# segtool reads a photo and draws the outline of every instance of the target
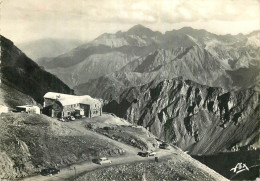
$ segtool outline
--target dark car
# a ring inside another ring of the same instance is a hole
[[[48,168],[46,169],[42,169],[41,171],[41,175],[45,176],[50,175],[54,175],[59,173],[60,171],[60,169],[52,168]]]
[[[170,145],[168,143],[164,142],[158,146],[160,147],[158,148],[165,149],[169,150],[170,149]]]
[[[138,152],[138,155],[144,157],[149,157],[149,153],[147,152]]]
[[[78,114],[74,114],[76,115],[74,116],[77,120],[78,119],[82,118],[82,116]]]
[[[155,154],[155,152],[152,152],[147,151],[143,152],[138,152],[138,155],[144,157],[154,156]]]

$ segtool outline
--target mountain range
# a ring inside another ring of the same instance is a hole
[[[71,94],[76,93],[80,95],[85,94],[104,99],[103,112],[115,113],[111,117],[118,116],[133,124],[133,128],[141,126],[157,137],[159,141],[165,141],[186,151],[191,155],[203,155],[254,149],[259,153],[260,95],[260,46],[259,42],[260,31],[256,31],[246,35],[241,34],[235,35],[218,35],[202,30],[198,30],[188,27],[163,33],[153,31],[141,25],[137,25],[124,32],[120,31],[114,34],[105,33],[88,43],[82,44],[73,49],[73,43],[59,55],[45,53],[38,53],[40,46],[35,49],[29,48],[37,58],[30,58],[5,37],[1,36],[1,65],[0,104],[13,108],[18,105],[25,104],[42,104],[44,94],[50,91]],[[63,125],[59,128],[64,134],[63,123],[60,122],[54,125]],[[11,112],[7,120],[8,125],[13,116]],[[78,127],[81,131],[87,127],[85,124]],[[34,114],[33,122],[40,119]],[[106,127],[105,132],[112,131]],[[41,116],[43,121],[48,118]],[[27,117],[22,118],[28,122]],[[75,134],[71,137],[75,140]],[[249,160],[255,161],[255,157]],[[53,43],[49,43],[51,48]],[[25,128],[30,128],[26,124]],[[86,133],[86,129],[81,134]]]
[[[200,154],[214,154],[225,151],[230,151],[234,148],[243,149],[247,149],[251,146],[259,149],[260,104],[260,97],[259,92],[254,90],[254,87],[238,91],[227,92],[223,88],[211,87],[199,84],[192,81],[181,78],[168,79],[158,83],[155,80],[142,86],[129,88],[123,91],[119,96],[119,100],[114,100],[105,105],[104,111],[113,113],[125,119],[134,124],[141,125],[158,137],[177,146],[193,155]]]
[[[194,81],[200,84],[216,87],[221,87],[227,90],[237,90],[249,87],[259,82],[259,75],[260,65],[259,61],[260,53],[258,40],[260,31],[256,31],[246,35],[241,34],[235,35],[218,35],[202,30],[198,30],[188,27],[163,33],[153,31],[141,25],[137,25],[124,32],[120,31],[114,34],[105,33],[92,41],[54,58],[44,58],[37,62],[48,71],[57,76],[79,94],[88,94],[106,99],[113,99],[126,88],[143,85],[154,80],[160,81],[181,76],[186,79]]]
[[[135,124],[143,126],[157,136],[178,146],[194,154],[207,154],[230,150],[234,146],[243,148],[255,145],[259,132],[255,128],[259,127],[259,99],[260,65],[259,30],[246,35],[241,34],[235,35],[216,35],[205,30],[198,30],[188,27],[163,33],[153,31],[141,25],[137,25],[124,32],[120,31],[114,34],[105,33],[88,43],[83,44],[68,52],[53,58],[43,58],[37,63],[56,76],[74,90],[79,95],[86,94],[107,100],[104,109]],[[31,96],[38,102],[39,97]],[[238,135],[243,130],[244,134]]]
[[[172,143],[193,154],[210,154],[225,151],[230,151],[233,147],[246,148],[257,145],[259,118],[260,47],[259,43],[260,31],[256,31],[246,35],[241,34],[235,35],[218,35],[202,30],[198,30],[188,27],[163,33],[153,31],[141,25],[137,25],[124,32],[120,31],[114,34],[104,34],[92,41],[55,58],[46,60],[40,63],[46,69],[57,76],[75,90],[77,94],[87,94],[110,101],[103,109],[108,112],[112,112],[134,124],[141,125],[162,139]]]

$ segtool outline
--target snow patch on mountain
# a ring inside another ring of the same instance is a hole
[[[247,44],[248,45],[250,45],[254,47],[260,47],[260,32],[257,33],[248,37]]]

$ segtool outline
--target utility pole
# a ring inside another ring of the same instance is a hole
[[[75,180],[76,178],[76,167],[74,167],[75,175]]]

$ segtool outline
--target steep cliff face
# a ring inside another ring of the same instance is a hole
[[[25,95],[29,96],[39,103],[43,104],[43,96],[45,93],[50,91],[66,93],[73,93],[73,90],[72,90],[58,78],[50,73],[42,69],[34,62],[29,58],[20,50],[9,40],[2,36],[0,36],[1,48],[1,59],[0,72],[1,80],[4,85],[0,87],[1,91],[5,92],[10,95],[4,97],[4,102],[12,107],[13,106],[17,105],[17,101],[14,102],[12,99],[18,95],[17,92],[21,92],[21,98],[26,96]],[[19,103],[21,104],[24,102],[22,101]],[[28,100],[27,102],[33,102]]]
[[[137,88],[132,88],[125,91],[121,94],[119,104],[115,101],[110,102],[105,108],[108,111],[113,112],[120,116],[125,118],[130,122],[143,126],[157,136],[176,145],[185,150],[190,151],[191,154],[207,154],[227,150],[236,145],[240,147],[252,144],[257,140],[260,115],[259,97],[259,93],[252,88],[234,92],[227,92],[220,88],[209,87],[198,84],[191,81],[186,81],[179,79],[165,80],[159,83],[153,82]]]

